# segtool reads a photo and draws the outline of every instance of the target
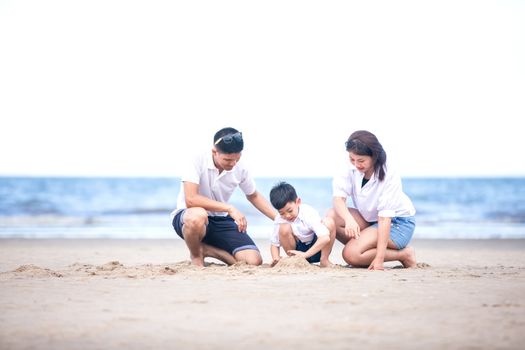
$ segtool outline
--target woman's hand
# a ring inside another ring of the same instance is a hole
[[[376,257],[372,262],[368,268],[368,270],[384,270],[384,259],[378,258],[376,255]]]

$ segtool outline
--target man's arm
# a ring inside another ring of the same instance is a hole
[[[185,200],[187,208],[200,207],[205,209],[209,211],[222,212],[228,212],[232,206],[230,204],[226,203],[219,202],[204,196],[198,193],[199,185],[194,183],[188,182],[184,182],[184,188]]]
[[[262,213],[273,221],[278,213],[275,210],[267,200],[257,191],[256,191],[252,194],[245,197]]]
[[[209,211],[222,212],[227,212],[234,220],[238,226],[239,232],[245,232],[247,227],[247,222],[245,216],[231,204],[217,201],[204,196],[198,193],[199,185],[194,183],[188,182],[184,182],[184,187],[185,199],[187,208],[200,207],[204,209]]]

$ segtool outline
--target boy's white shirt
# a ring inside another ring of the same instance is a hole
[[[294,235],[302,242],[308,244],[314,239],[314,235],[321,236],[329,236],[329,229],[321,222],[321,218],[318,212],[312,207],[306,204],[299,204],[299,211],[298,215],[294,221],[290,221],[286,220],[279,215],[278,214],[274,220],[274,230],[270,239],[270,243],[275,246],[280,247],[279,232],[279,228],[280,224],[290,224]]]
[[[353,165],[349,165],[343,174],[334,177],[332,182],[333,196],[346,198],[350,197],[355,207],[367,222],[377,222],[379,216],[384,217],[405,217],[415,215],[416,210],[408,196],[403,192],[402,187],[401,179],[397,172],[387,164],[385,177],[383,181],[378,181],[375,172],[365,186],[361,186],[364,174],[358,171]]]

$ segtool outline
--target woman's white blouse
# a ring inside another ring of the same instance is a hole
[[[373,174],[369,181],[362,188],[361,186],[364,175],[351,165],[340,175],[334,177],[332,183],[333,197],[351,198],[354,206],[360,213],[366,221],[371,222],[378,221],[378,217],[405,217],[415,215],[416,210],[408,196],[403,192],[402,187],[401,179],[397,172],[391,168],[387,164],[385,178],[381,181]]]

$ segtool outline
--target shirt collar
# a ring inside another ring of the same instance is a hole
[[[215,164],[213,160],[213,154],[210,152],[208,159],[208,163],[207,165],[208,169],[213,170],[219,171]],[[232,169],[233,170],[224,170],[220,173],[226,173],[233,172],[234,168],[235,170],[235,165]]]

